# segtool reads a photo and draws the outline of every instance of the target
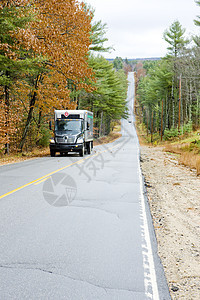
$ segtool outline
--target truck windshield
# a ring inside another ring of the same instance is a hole
[[[56,120],[55,126],[55,130],[58,131],[70,131],[81,132],[83,128],[83,124],[82,120],[78,119],[79,120],[75,119],[71,120],[66,119],[62,120],[64,119],[60,120]]]

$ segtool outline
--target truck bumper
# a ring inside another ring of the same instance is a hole
[[[49,147],[50,145],[50,149],[51,151],[60,152],[78,152],[83,149],[83,144],[71,144],[73,145],[65,144],[50,144]]]

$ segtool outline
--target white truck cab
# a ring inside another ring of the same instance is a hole
[[[93,113],[89,111],[85,110],[55,110],[54,117],[55,124],[54,125],[54,137],[50,141],[50,153],[52,157],[55,156],[56,152],[60,152],[61,155],[65,153],[74,152],[78,152],[83,157],[86,152],[89,154],[91,153],[93,146]]]

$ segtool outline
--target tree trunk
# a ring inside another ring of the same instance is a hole
[[[148,110],[146,111],[147,125],[147,138],[148,136],[149,127],[148,129],[149,126],[149,119]]]
[[[25,141],[29,128],[31,121],[33,117],[33,112],[36,100],[36,90],[33,94],[31,99],[30,102],[29,110],[28,115],[26,122],[26,123],[22,136],[21,141],[19,147],[20,150],[22,151]],[[39,81],[41,77],[41,74],[37,76],[35,84],[35,89],[37,89]]]
[[[200,119],[199,121],[199,96],[197,91],[197,87],[195,83],[194,90],[195,88],[196,103],[195,118],[195,123],[197,127],[198,127]]]
[[[8,142],[9,138],[9,121],[10,105],[9,94],[9,90],[8,86],[5,86],[5,90],[4,88],[5,94],[5,112],[6,124],[5,122],[6,128],[6,141],[7,139],[5,146],[5,154],[9,154],[9,140]]]
[[[175,125],[175,105],[174,90],[174,80],[173,78],[172,87],[172,126],[174,129]]]
[[[193,121],[192,120],[192,84],[190,79],[189,93],[189,122]]]
[[[200,111],[199,106],[199,96],[197,95],[196,109],[196,123],[195,121],[196,125],[197,126],[198,126],[200,121],[199,114],[199,109]]]
[[[169,109],[169,104],[168,97],[166,96],[165,111],[165,127],[169,129],[169,111],[168,113]]]
[[[33,114],[34,107],[36,99],[36,93],[35,91],[32,97],[30,102],[30,106],[27,119],[26,123],[22,137],[19,147],[21,151],[22,151],[25,141],[28,131],[32,118]]]
[[[200,112],[199,106],[200,108],[199,103],[199,98],[197,95],[197,103],[196,116],[196,124],[198,127],[200,123],[199,110]]]
[[[103,112],[101,112],[101,116],[100,129],[99,135],[102,136],[103,128]]]
[[[161,117],[161,142],[163,138],[163,112],[164,100],[162,100],[162,104]]]
[[[186,78],[186,89],[185,104],[185,114],[184,123],[187,123],[188,121],[188,109],[189,99],[188,101],[189,97],[189,95],[188,82]]]
[[[179,85],[179,102],[178,117],[178,130],[180,133],[181,118],[181,76],[180,74]]]
[[[154,123],[153,116],[153,111],[152,109],[151,123],[151,143],[153,143],[153,121]]]

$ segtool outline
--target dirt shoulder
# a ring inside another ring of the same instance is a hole
[[[200,299],[200,209],[200,177],[196,177],[196,172],[178,164],[178,159],[177,155],[165,153],[161,147],[157,147],[141,146],[141,165],[143,174],[145,178],[151,212],[153,219],[158,245],[158,251],[164,268],[172,299],[181,299],[194,300]]]

